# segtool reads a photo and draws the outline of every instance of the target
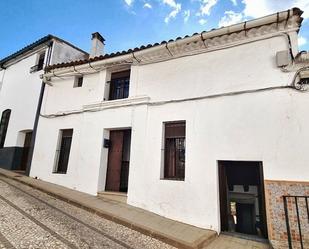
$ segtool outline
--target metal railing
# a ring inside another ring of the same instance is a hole
[[[308,202],[309,196],[290,196],[284,195],[286,196],[283,196],[284,207],[286,226],[287,230],[287,234],[289,249],[293,249],[293,243],[292,238],[295,238],[295,233],[293,237],[292,231],[293,233],[294,229],[291,229],[291,226],[296,226],[296,230],[298,230],[298,235],[300,246],[301,249],[305,249],[303,240],[304,234],[302,230],[304,225],[308,226],[309,222],[309,207]],[[300,213],[305,214],[301,217]],[[302,217],[307,216],[307,219]],[[294,210],[293,210],[295,206],[295,212],[293,212]],[[300,201],[302,204],[304,205],[300,205]],[[294,223],[296,222],[297,224]],[[305,223],[307,222],[308,224]]]

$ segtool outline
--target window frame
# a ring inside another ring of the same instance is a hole
[[[52,174],[67,174],[68,167],[70,159],[72,143],[73,139],[74,129],[72,128],[66,128],[68,129],[63,129],[59,130],[57,146],[55,156],[55,162]],[[64,153],[65,148],[63,147],[64,143],[64,138],[70,138],[70,143],[67,157],[66,164],[67,165],[64,165],[65,170],[60,170],[59,167],[59,162],[61,158],[62,153]],[[66,135],[63,134],[66,132],[71,132],[70,136]]]
[[[176,121],[169,121],[163,122],[163,147],[162,160],[163,158],[162,165],[161,180],[185,181],[185,176],[186,154],[186,121],[184,120],[178,120]],[[169,150],[170,151],[167,147],[168,145],[167,141],[172,141],[174,140],[174,153],[175,159],[173,159],[176,163],[174,166],[174,176],[168,175],[168,171],[171,169],[167,167],[173,167],[169,165],[168,166],[168,161],[167,161],[171,154],[167,154]],[[178,125],[178,128],[183,129],[184,129],[183,134],[182,136],[181,134],[169,135],[167,137],[167,126],[170,125]],[[182,144],[183,142],[182,148],[177,148],[177,141],[179,140],[182,139]],[[178,153],[183,153],[183,161],[178,158],[178,161],[177,158],[177,152],[179,158],[182,155]],[[183,167],[183,173],[184,174],[178,173],[182,171],[181,167]],[[183,166],[180,165],[181,161],[183,164]],[[184,152],[180,152],[180,150],[184,150]]]
[[[11,109],[7,109],[3,111],[2,114],[0,122],[0,148],[4,148],[4,146],[6,138],[8,127],[11,115]]]
[[[37,70],[35,71],[40,71],[44,69],[45,60],[46,52],[46,51],[39,53],[37,57],[37,64],[36,62]],[[42,62],[41,64],[40,61],[42,61]],[[42,57],[42,60],[41,59]]]
[[[125,99],[129,97],[130,85],[130,81],[131,69],[127,70],[116,72],[111,73],[111,79],[109,82],[109,91],[108,100],[112,101],[113,100]],[[120,89],[120,93],[118,95],[116,90],[117,88]],[[118,86],[116,85],[117,83],[118,85]]]
[[[83,83],[84,79],[83,75],[78,75],[80,76],[75,76],[74,81],[73,88],[79,88],[83,86]],[[80,81],[81,79],[81,83]]]

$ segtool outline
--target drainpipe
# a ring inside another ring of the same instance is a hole
[[[28,157],[27,159],[26,170],[25,174],[28,176],[29,176],[30,172],[33,155],[34,148],[37,130],[39,118],[41,110],[42,103],[44,95],[45,85],[44,81],[42,80],[41,84],[41,88],[38,103],[35,118],[32,135],[29,151]],[[52,48],[53,46],[53,41],[51,41],[48,45],[48,49],[46,61],[46,65],[45,67],[50,64]],[[46,69],[44,69],[44,73],[46,73]]]

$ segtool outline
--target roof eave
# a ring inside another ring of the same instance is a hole
[[[287,20],[293,16],[299,17],[297,23],[298,21],[298,30],[300,26],[302,21],[301,14],[304,12],[298,8],[294,8],[276,13],[270,15],[244,22],[208,31],[208,32],[204,31],[200,33],[195,33],[191,36],[179,37],[174,40],[162,41],[161,43],[149,44],[147,46],[143,46],[125,51],[109,54],[102,56],[96,57],[89,59],[57,64],[47,67],[47,71],[52,71],[50,70],[65,68],[73,66],[79,66],[85,64],[103,60],[107,60],[114,57],[119,57],[120,61],[122,56],[132,53],[138,53],[161,45],[172,46],[175,44],[186,43],[191,41],[201,36],[205,39],[217,37],[227,34],[235,33],[254,28]]]

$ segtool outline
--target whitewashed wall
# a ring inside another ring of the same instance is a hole
[[[108,138],[108,129],[132,127],[131,155],[128,194],[128,203],[154,212],[167,217],[194,225],[219,231],[218,179],[217,160],[250,160],[263,161],[265,179],[309,181],[307,166],[309,155],[304,148],[309,148],[308,115],[309,93],[300,93],[294,90],[281,89],[276,90],[159,105],[143,105],[132,107],[122,107],[96,112],[90,112],[57,118],[40,118],[37,138],[31,172],[31,176],[36,177],[95,195],[97,191],[103,190],[105,185],[107,149],[103,148],[103,138]],[[288,48],[285,40],[279,37],[219,51],[143,66],[134,66],[131,71],[130,98],[140,95],[148,95],[151,101],[179,99],[236,91],[286,85],[291,83],[293,73],[284,73],[275,66],[275,52]],[[73,88],[73,78],[55,82],[53,87],[48,86],[44,100],[43,114],[79,109],[84,105],[102,100],[105,88],[106,71],[84,77],[83,88]],[[186,164],[185,181],[160,180],[162,168],[163,121],[186,120]],[[59,129],[73,128],[74,132],[67,175],[52,174]]]
[[[36,65],[37,59],[37,54],[35,53],[8,67],[5,72],[0,93],[0,116],[5,109],[12,109],[4,147],[15,146],[23,146],[23,141],[20,145],[18,141],[19,132],[23,130],[32,130],[40,92],[41,82],[39,76],[43,71],[32,73],[29,72],[32,66]]]
[[[57,40],[53,45],[53,56],[52,56],[50,64],[54,64],[77,60],[84,59],[86,58],[85,54],[79,50],[71,46],[64,42]]]
[[[45,61],[47,57],[47,46],[44,47],[40,46],[31,53],[20,58],[5,69],[0,71],[0,118],[3,111],[7,109],[12,109],[4,147],[15,146],[19,146],[23,147],[24,143],[24,135],[23,131],[29,131],[33,129],[34,121],[38,103],[42,80],[39,78],[43,71],[38,71],[30,74],[30,68],[37,64],[38,54],[45,51]],[[54,41],[54,44],[51,61],[57,63],[61,61],[68,61],[83,57],[83,53],[64,43],[59,41]]]

